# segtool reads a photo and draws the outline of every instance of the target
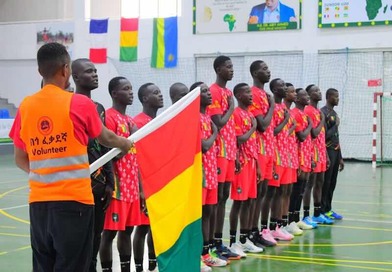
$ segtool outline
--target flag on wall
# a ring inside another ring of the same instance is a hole
[[[89,29],[91,45],[90,47],[89,56],[90,60],[94,63],[107,63],[107,41],[108,23],[108,19],[90,19],[90,27]]]
[[[179,271],[200,272],[200,254],[202,247],[201,218],[202,212],[202,160],[200,130],[200,109],[199,87],[187,96],[146,125],[140,131],[148,131],[148,134],[139,140],[135,140],[138,162],[141,174],[142,184],[147,206],[153,236],[154,246],[160,272],[175,272]]]
[[[166,18],[154,18],[153,25],[153,43],[152,50],[151,67],[156,68],[169,68],[177,66],[177,58],[178,36],[177,17],[170,17]]]
[[[129,62],[133,61],[137,61],[138,52],[138,32],[139,18],[121,18],[120,45],[120,61],[127,61]]]

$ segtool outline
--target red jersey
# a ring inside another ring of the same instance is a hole
[[[218,187],[217,164],[217,160],[215,146],[215,142],[208,151],[202,154],[203,176],[203,187],[209,189],[214,189]],[[212,133],[212,128],[211,123],[212,121],[209,115],[200,113],[200,119],[201,139],[206,140],[211,137]]]
[[[114,167],[115,193],[114,197],[122,201],[131,203],[139,198],[139,191],[138,168],[136,158],[136,154],[131,153],[127,154],[120,159],[113,163]],[[106,110],[106,117],[105,122],[108,129],[113,131],[116,135],[128,138],[131,134],[132,128],[135,125],[131,117],[127,115],[123,115],[113,108],[109,108],[111,109]]]
[[[238,107],[234,110],[233,114],[235,125],[235,130],[236,136],[240,136],[245,134],[251,129],[252,125],[252,121],[253,115],[248,111]],[[257,137],[255,131],[248,140],[239,146],[239,159],[241,164],[244,164],[252,158],[256,159],[258,158],[257,145]]]
[[[220,129],[219,136],[221,136],[217,138],[217,147],[218,157],[223,157],[229,160],[235,160],[236,156],[236,138],[235,134],[234,121],[232,115],[229,120],[224,127]],[[211,116],[218,115],[222,115],[226,113],[229,108],[228,99],[233,96],[232,92],[227,88],[222,88],[215,83],[210,86],[210,90],[212,97],[212,103],[207,109],[207,113]]]
[[[298,152],[297,138],[295,132],[295,128],[290,135],[289,133],[288,140],[288,145],[289,159],[291,163],[291,165],[290,167],[294,169],[299,169]],[[290,118],[287,125],[289,131],[294,125],[295,119],[292,110],[289,109],[290,114]]]
[[[152,118],[143,112],[141,112],[133,118],[133,120],[136,125],[139,129],[151,121],[154,118]]]
[[[264,117],[267,113],[269,109],[269,102],[265,91],[253,85],[251,88],[253,99],[253,104],[249,107],[249,111],[253,114],[254,117],[261,115]],[[264,155],[270,156],[274,156],[274,137],[273,132],[274,128],[273,124],[273,120],[271,120],[271,123],[263,133],[257,131],[258,139],[258,149],[259,147],[258,153]]]
[[[325,134],[325,130],[324,126],[323,126],[320,133],[319,134],[316,138],[312,140],[313,146],[313,158],[314,162],[326,163],[326,155]],[[321,120],[321,111],[313,106],[310,105],[305,107],[304,111],[311,119],[313,124],[313,128],[317,127],[319,124]]]
[[[73,123],[74,127],[74,131],[76,139],[82,144],[87,146],[88,142],[88,138],[97,138],[102,130],[102,122],[99,117],[97,113],[96,106],[93,101],[89,98],[83,95],[78,94],[74,94],[71,99],[70,112],[70,117]],[[9,133],[9,137],[13,140],[15,146],[26,151],[25,144],[21,139],[19,134],[21,127],[21,119],[20,114],[18,109],[12,128]]]
[[[284,167],[291,167],[290,160],[289,162],[288,140],[289,135],[288,134],[288,125],[286,124],[279,134],[278,134],[274,137],[275,143],[275,161],[276,165]],[[285,117],[284,116],[284,112],[286,108],[287,107],[283,104],[285,103],[278,104],[278,102],[275,106],[274,112],[273,114],[274,128],[280,125],[283,121]]]
[[[312,146],[311,135],[309,134],[303,142],[301,142],[297,139],[296,141],[298,146],[298,152],[299,166],[303,166],[308,169],[311,169]],[[306,113],[302,111],[297,108],[291,109],[291,113],[294,117],[297,123],[297,125],[295,131],[297,132],[301,132],[305,130],[308,126],[308,117]]]

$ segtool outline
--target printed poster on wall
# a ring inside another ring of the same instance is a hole
[[[36,23],[37,43],[37,50],[44,44],[51,42],[57,42],[63,44],[72,58],[72,54],[74,45],[74,22],[46,22],[44,23]]]
[[[276,30],[301,29],[302,3],[303,0],[194,0],[193,9],[193,34],[223,33],[257,31],[271,31]]]
[[[392,0],[319,0],[319,21],[318,28],[329,27],[340,27],[363,26],[386,25],[392,24]]]

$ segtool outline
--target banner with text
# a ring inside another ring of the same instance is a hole
[[[392,24],[392,0],[319,0],[319,21],[318,26],[319,28],[328,27],[340,27],[363,26],[386,25]]]
[[[254,31],[267,31],[276,30],[301,29],[302,5],[302,0],[193,0],[193,34],[224,33]]]

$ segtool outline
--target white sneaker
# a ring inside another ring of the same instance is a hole
[[[229,246],[230,251],[238,255],[242,258],[245,258],[247,256],[245,252],[243,250],[241,245],[239,245],[241,244],[237,242],[233,244],[232,244],[230,248]]]
[[[301,220],[302,221],[297,222],[297,226],[301,229],[304,230],[308,230],[313,229],[313,226],[311,225],[306,224],[305,222]]]
[[[213,256],[209,254],[207,254],[202,256],[202,260],[207,266],[214,267],[222,267],[227,265],[227,263],[226,261]]]
[[[303,232],[297,225],[294,221],[292,222],[288,225],[285,228],[286,231],[295,236],[300,235],[304,234],[303,233]]]
[[[291,240],[294,239],[294,235],[288,232],[286,228],[287,227],[283,227],[281,228],[282,232],[291,237]]]
[[[260,248],[256,246],[247,238],[246,237],[246,242],[244,244],[240,242],[239,244],[244,252],[256,253],[260,253],[264,251],[263,248]]]
[[[212,270],[212,268],[208,266],[202,261],[201,262],[201,270],[199,271],[204,272],[211,272]]]

